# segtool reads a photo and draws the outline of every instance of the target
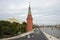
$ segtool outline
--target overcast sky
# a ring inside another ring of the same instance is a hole
[[[34,24],[40,24],[38,25],[43,24],[59,24],[60,22],[60,0],[30,0],[31,4],[30,2],[31,7],[32,11],[31,9],[32,13],[33,19]],[[16,18],[21,21],[26,21],[26,19],[28,12],[28,4],[29,0],[0,0],[0,20],[1,20],[9,18]]]

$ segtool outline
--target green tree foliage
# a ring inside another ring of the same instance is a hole
[[[8,30],[8,25],[11,23],[7,21],[0,21],[0,37],[3,37],[6,30]]]
[[[23,22],[21,25],[21,33],[27,32],[26,31],[26,22]]]
[[[20,31],[22,33],[26,32],[26,22],[21,23],[23,24],[17,23],[15,22],[11,23],[8,21],[0,21],[0,38],[4,36],[5,35],[17,35]]]

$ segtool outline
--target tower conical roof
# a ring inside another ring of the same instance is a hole
[[[31,14],[31,10],[30,3],[29,1],[28,13],[29,14]]]

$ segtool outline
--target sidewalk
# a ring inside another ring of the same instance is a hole
[[[18,38],[23,37],[26,35],[27,35],[31,33],[33,33],[33,31],[29,31],[31,32],[24,33],[17,36],[12,37],[8,38],[6,38],[0,39],[1,40],[5,40],[14,39]]]
[[[57,39],[57,38],[50,35],[44,32],[43,32],[49,40],[60,40],[60,39]]]
[[[23,37],[26,35],[31,34],[29,33],[33,33],[33,31],[25,33],[24,33],[17,36],[12,37],[10,38],[6,38],[0,39],[1,40],[5,40],[14,39],[18,38]],[[46,37],[50,40],[60,40],[60,39],[57,39],[57,38],[50,35],[44,32],[43,32]]]

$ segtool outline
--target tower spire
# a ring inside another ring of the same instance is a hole
[[[31,10],[30,3],[29,1],[28,13],[29,14],[31,14]]]
[[[30,2],[29,1],[28,13],[27,19],[27,23],[26,30],[27,32],[32,31],[33,27],[33,20],[31,12]]]

